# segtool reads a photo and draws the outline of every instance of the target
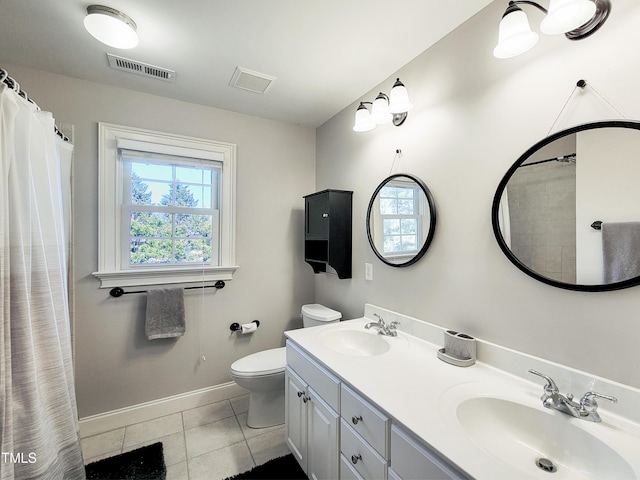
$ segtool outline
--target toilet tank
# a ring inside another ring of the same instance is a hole
[[[308,305],[303,305],[301,310],[303,321],[303,326],[304,328],[323,325],[341,320],[341,313],[320,304],[306,304]]]

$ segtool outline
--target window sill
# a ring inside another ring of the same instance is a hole
[[[109,272],[94,272],[93,275],[100,280],[100,288],[126,287],[194,283],[211,282],[221,280],[232,280],[234,272],[240,267],[237,266],[223,266],[225,267],[189,268],[166,268],[162,269],[156,268]]]

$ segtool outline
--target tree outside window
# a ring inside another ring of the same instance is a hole
[[[213,246],[216,211],[214,207],[218,203],[213,197],[218,190],[217,179],[217,171],[214,167],[192,166],[172,163],[170,158],[165,162],[151,162],[147,159],[136,159],[135,152],[122,152],[130,182],[123,207],[127,210],[128,229],[129,235],[129,266],[158,265],[174,265],[198,263],[211,264],[214,257]],[[155,160],[162,160],[159,155]]]

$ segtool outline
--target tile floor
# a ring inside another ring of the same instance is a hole
[[[285,441],[284,425],[262,429],[252,429],[246,426],[248,395],[244,395],[110,431],[82,439],[82,448],[86,464],[104,458],[160,441],[163,442],[165,461],[167,468],[167,480],[210,480],[223,479],[248,470],[267,461],[290,453]]]

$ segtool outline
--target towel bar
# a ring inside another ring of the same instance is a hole
[[[137,291],[132,291],[126,292],[120,287],[115,287],[110,290],[110,295],[117,298],[123,295],[130,294],[143,293],[147,293],[147,290]],[[189,287],[185,287],[185,289],[208,288],[212,288],[221,289],[225,287],[225,281],[219,280],[213,285],[193,286]]]

